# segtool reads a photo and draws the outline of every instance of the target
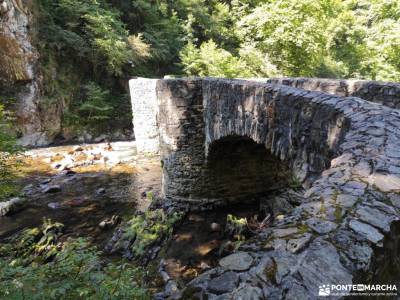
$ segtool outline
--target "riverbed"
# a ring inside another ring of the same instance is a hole
[[[0,217],[0,241],[23,229],[40,225],[44,219],[48,219],[65,224],[65,236],[82,236],[88,238],[101,248],[107,241],[115,227],[119,223],[128,218],[138,210],[145,210],[153,198],[159,195],[161,184],[161,166],[157,157],[138,156],[134,142],[118,142],[113,143],[87,144],[44,148],[27,151],[17,157],[21,161],[20,170],[21,175],[17,180],[22,187],[24,196],[27,200],[27,204],[19,211],[9,216]],[[109,220],[113,218],[118,221],[101,227],[101,222]]]
[[[65,225],[63,239],[70,237],[83,237],[87,239],[101,251],[113,235],[119,226],[125,223],[137,213],[146,211],[152,202],[161,196],[161,187],[162,169],[159,157],[155,156],[137,155],[135,142],[118,142],[114,143],[87,144],[51,147],[29,150],[19,155],[17,159],[21,161],[18,181],[28,202],[17,212],[0,218],[0,243],[24,229],[40,226],[45,218]],[[248,218],[258,213],[259,206],[247,204],[218,208],[210,212],[192,212],[186,215],[160,253],[156,264],[162,260],[170,277],[181,282],[187,282],[206,270],[216,265],[219,257],[226,255],[230,248],[234,247],[231,240],[232,236],[225,234],[227,215],[231,214],[239,218]],[[113,255],[112,260],[123,258]]]

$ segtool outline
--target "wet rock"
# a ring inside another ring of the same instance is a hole
[[[213,222],[210,226],[212,231],[217,232],[221,231],[222,229],[221,225],[217,223]]]
[[[211,280],[208,285],[208,289],[213,293],[217,294],[221,294],[233,291],[236,287],[238,283],[238,276],[235,272],[229,271]]]
[[[50,186],[45,186],[42,191],[44,193],[56,193],[61,191],[61,187],[58,185],[48,185]]]
[[[106,189],[104,187],[100,187],[102,188],[98,188],[96,191],[96,194],[99,195],[104,195],[106,193]]]
[[[13,213],[15,213],[19,211],[23,208],[27,201],[25,198],[15,197],[16,198],[12,198],[9,200],[4,202],[0,202],[0,217],[12,214]]]
[[[60,161],[56,162],[51,165],[54,169],[63,170],[69,169],[73,167],[74,167],[74,160],[70,157],[66,157]]]
[[[316,232],[321,234],[325,234],[330,232],[337,228],[337,224],[333,223],[334,222],[324,220],[317,218],[311,218],[306,221],[306,224],[312,229]]]
[[[254,259],[246,252],[240,252],[229,255],[223,258],[219,261],[219,265],[225,269],[229,270],[238,271],[244,271],[249,269],[252,264]]]
[[[206,263],[202,261],[199,266],[201,268],[199,269],[206,270],[211,269],[211,267]]]
[[[61,204],[57,202],[50,202],[49,204],[48,202],[48,207],[52,209],[57,209],[61,208]]]
[[[76,174],[76,172],[68,168],[65,168],[65,169],[61,171],[58,175],[61,176],[72,176]]]
[[[23,189],[23,193],[26,195],[32,195],[34,193],[34,189],[33,184],[30,184],[26,186]]]
[[[81,145],[76,145],[78,146],[75,146],[71,149],[75,152],[79,152],[84,151],[83,147]]]
[[[311,234],[307,233],[301,237],[296,239],[292,239],[288,241],[287,246],[287,250],[291,252],[292,253],[296,253],[300,251],[305,248],[310,241],[312,236]]]
[[[384,237],[378,230],[371,226],[367,224],[360,222],[356,220],[351,220],[349,223],[349,227],[355,232],[359,234],[375,244],[379,244],[383,239]]]
[[[108,218],[99,223],[99,227],[103,229],[107,228],[112,227],[119,223],[121,219],[119,216],[115,215],[114,215],[110,218]]]
[[[51,182],[51,178],[47,178],[43,180],[40,182],[41,185],[45,185]]]
[[[104,134],[101,134],[101,135],[95,138],[94,141],[96,143],[102,142],[108,139],[108,136]]]

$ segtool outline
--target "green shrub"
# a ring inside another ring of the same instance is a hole
[[[17,167],[15,163],[11,161],[12,156],[17,153],[20,149],[16,144],[16,138],[11,129],[11,124],[7,119],[4,112],[4,106],[0,104],[0,200],[13,196],[15,196],[18,192],[18,188],[14,181],[15,178],[14,173],[16,167]]]
[[[142,287],[143,270],[126,263],[120,264],[110,263],[106,264],[101,258],[101,253],[86,240],[81,238],[74,239],[70,238],[64,242],[60,242],[62,224],[46,221],[41,228],[28,229],[8,243],[0,246],[0,299],[150,299],[146,289]]]
[[[161,242],[172,234],[175,223],[179,221],[182,217],[183,214],[175,213],[171,216],[166,216],[162,209],[158,209],[154,210],[147,210],[144,214],[133,217],[128,223],[124,234],[123,239],[133,241],[133,242],[130,248],[135,258],[141,258],[151,246],[159,242]]]

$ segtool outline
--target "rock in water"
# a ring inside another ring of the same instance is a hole
[[[217,223],[213,222],[212,224],[211,222],[211,230],[217,232],[222,230],[221,225]]]
[[[27,200],[24,198],[16,197],[4,202],[0,202],[0,217],[14,213],[22,209]]]
[[[50,202],[52,203],[48,203],[48,207],[52,209],[57,209],[61,207],[61,204],[56,202]]]
[[[42,192],[45,193],[54,193],[59,192],[61,191],[61,187],[58,185],[51,185],[44,187],[44,188]]]
[[[98,188],[96,191],[97,196],[98,195],[102,195],[106,193],[106,189],[104,187],[100,187],[102,188]]]

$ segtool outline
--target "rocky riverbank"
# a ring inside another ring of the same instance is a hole
[[[137,155],[134,143],[129,142],[89,144],[44,148],[28,151],[22,154],[18,158],[22,163],[20,169],[21,177],[17,179],[19,185],[23,187],[20,195],[0,204],[0,210],[4,216],[0,217],[0,238],[4,238],[24,228],[41,224],[43,218],[48,218],[65,224],[67,231],[77,235],[87,235],[95,239],[98,235],[100,244],[105,243],[114,226],[118,224],[123,218],[129,216],[138,210],[145,210],[151,201],[147,195],[158,195],[160,188],[160,164],[156,159]]]

